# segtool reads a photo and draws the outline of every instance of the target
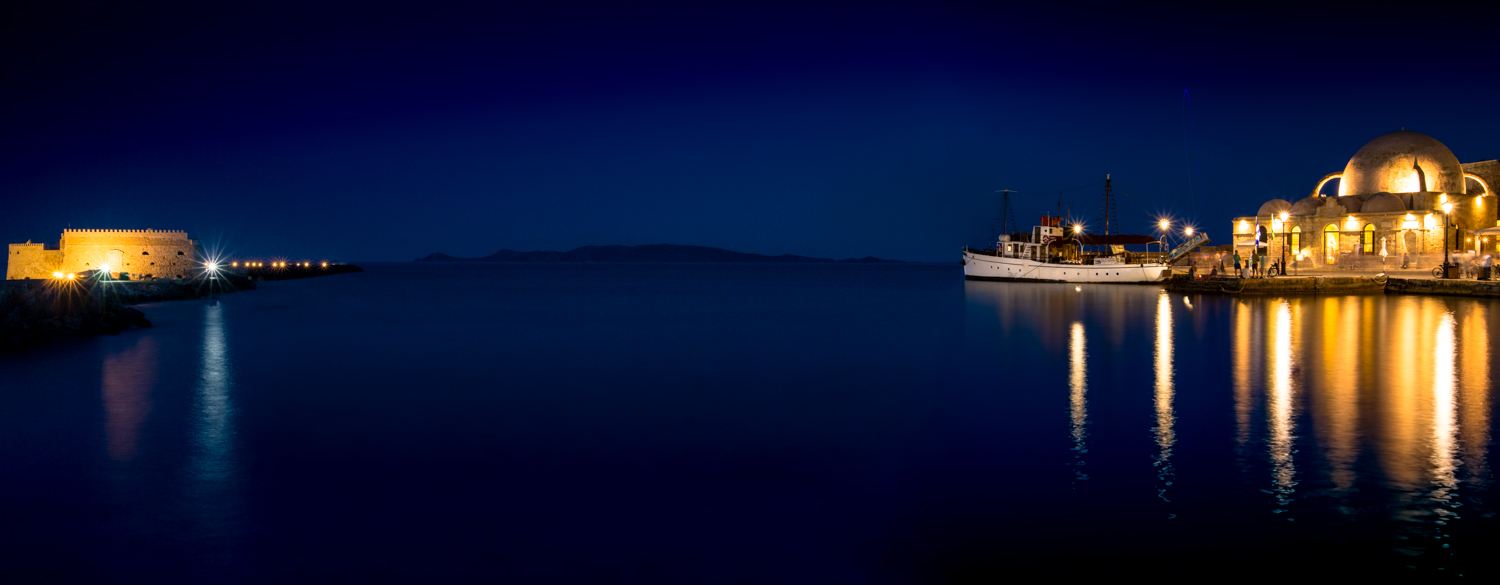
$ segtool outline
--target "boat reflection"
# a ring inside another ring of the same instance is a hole
[[[1087,355],[1084,325],[1081,321],[1074,321],[1070,330],[1069,372],[1071,433],[1074,445],[1075,459],[1075,478],[1080,481],[1087,480],[1089,476],[1080,468],[1086,464],[1083,455],[1087,453],[1086,436],[1087,427],[1086,368]]]
[[[1174,431],[1175,415],[1173,408],[1174,388],[1173,333],[1170,295],[1164,291],[1159,294],[1156,312],[1154,371],[1155,378],[1154,399],[1156,422],[1153,432],[1159,451],[1153,463],[1157,469],[1158,496],[1166,501],[1166,489],[1172,485],[1173,471],[1171,463],[1172,449],[1176,439]]]
[[[156,382],[158,362],[158,352],[156,343],[152,337],[143,337],[133,347],[106,357],[103,363],[102,400],[105,411],[105,427],[108,455],[117,462],[128,462],[134,459],[137,453],[141,429],[151,409],[151,391]]]

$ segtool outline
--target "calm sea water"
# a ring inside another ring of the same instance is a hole
[[[1488,459],[1493,434],[1491,352],[1500,303],[1484,300],[1399,296],[1268,298],[1186,297],[1143,286],[1083,286],[964,282],[958,266],[592,265],[392,265],[370,265],[365,273],[275,284],[214,300],[144,306],[157,327],[0,357],[0,579],[268,582],[493,580],[520,583],[953,583],[996,581],[1035,571],[1056,575],[1466,575],[1493,575],[1497,496]]]

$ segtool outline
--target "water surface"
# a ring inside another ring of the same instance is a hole
[[[912,583],[989,582],[1041,567],[1061,575],[1178,574],[1484,575],[1496,525],[1489,465],[1493,300],[1407,296],[1263,298],[1186,297],[1143,286],[1089,286],[963,282],[958,266],[588,265],[399,265],[369,265],[367,273],[275,283],[220,299],[145,306],[156,327],[0,357],[0,572],[0,577],[216,581],[451,580],[482,578],[531,583]]]

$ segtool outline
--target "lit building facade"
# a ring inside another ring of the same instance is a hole
[[[1421,133],[1403,130],[1379,136],[1359,149],[1341,172],[1330,173],[1317,182],[1310,195],[1293,203],[1280,198],[1265,202],[1255,215],[1233,218],[1234,246],[1242,252],[1260,243],[1272,258],[1284,257],[1303,266],[1365,268],[1403,265],[1414,268],[1438,265],[1443,261],[1446,236],[1448,250],[1494,253],[1500,243],[1495,236],[1475,236],[1471,231],[1497,226],[1497,205],[1491,186],[1500,185],[1500,160],[1462,164],[1444,144]],[[1322,192],[1337,181],[1336,194]],[[1451,204],[1451,212],[1445,215],[1444,204]],[[1444,229],[1445,217],[1449,218],[1449,229]]]
[[[197,241],[189,238],[186,232],[167,230],[110,230],[68,229],[63,232],[58,245],[29,242],[9,245],[6,279],[51,279],[55,273],[93,272],[106,269],[117,277],[122,272],[137,277],[149,278],[156,277],[179,278],[191,276],[198,267],[202,253]]]

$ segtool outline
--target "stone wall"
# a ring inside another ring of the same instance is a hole
[[[6,279],[11,280],[32,278],[37,279],[52,278],[52,273],[60,271],[63,260],[63,252],[54,246],[28,242],[24,244],[9,244]]]
[[[186,232],[166,230],[78,230],[64,230],[61,238],[60,247],[63,254],[62,268],[64,272],[76,272],[98,270],[108,264],[112,273],[128,272],[134,277],[190,277],[199,263],[196,242],[189,239]]]

